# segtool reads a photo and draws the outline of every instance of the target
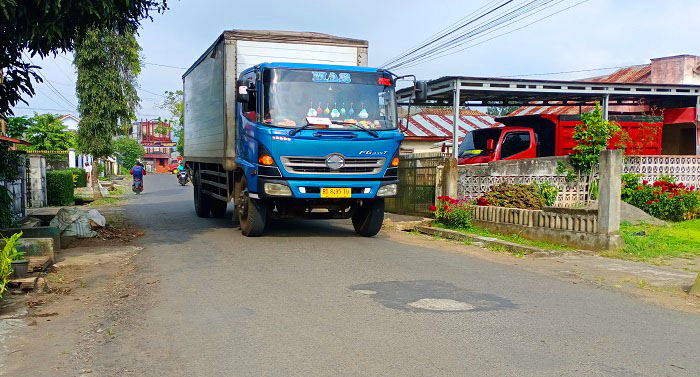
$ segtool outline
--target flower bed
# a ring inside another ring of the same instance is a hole
[[[683,183],[676,183],[665,180],[660,180],[651,184],[645,180],[633,190],[627,190],[627,195],[623,199],[628,203],[643,210],[649,214],[662,220],[677,221],[682,221],[697,218],[700,214],[700,193],[695,186],[686,187]]]

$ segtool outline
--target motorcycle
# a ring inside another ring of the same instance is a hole
[[[141,178],[134,178],[132,186],[132,191],[138,195],[143,191],[143,183]]]
[[[180,185],[184,186],[187,184],[189,177],[187,170],[183,170],[178,173],[178,181],[180,184]]]

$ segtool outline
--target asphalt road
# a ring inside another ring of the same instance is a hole
[[[225,219],[199,219],[194,214],[191,185],[180,187],[172,175],[146,176],[144,194],[127,205],[128,218],[148,231],[140,241],[144,249],[138,257],[138,279],[146,293],[135,302],[128,325],[117,329],[115,340],[102,346],[96,358],[114,375],[177,376],[696,376],[700,375],[699,351],[700,317],[642,303],[625,295],[584,284],[573,284],[461,254],[394,242],[383,236],[366,239],[356,236],[349,221],[282,221],[273,223],[264,238],[246,238]]]

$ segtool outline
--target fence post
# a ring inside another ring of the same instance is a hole
[[[76,153],[74,148],[69,148],[68,151],[68,162],[69,168],[76,168]]]
[[[622,150],[605,150],[600,153],[599,189],[598,202],[598,227],[599,233],[611,235],[618,233],[620,226],[621,188],[621,179],[623,159]]]
[[[457,159],[447,159],[444,160],[442,172],[442,185],[443,183],[442,195],[444,195],[455,198],[458,196],[458,170]]]

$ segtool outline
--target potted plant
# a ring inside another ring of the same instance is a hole
[[[24,252],[17,251],[17,243],[23,232],[19,232],[8,238],[3,237],[5,244],[3,251],[3,255],[8,255],[11,260],[12,274],[12,278],[16,279],[26,277],[28,273],[28,267],[29,261],[25,257],[26,253]]]

